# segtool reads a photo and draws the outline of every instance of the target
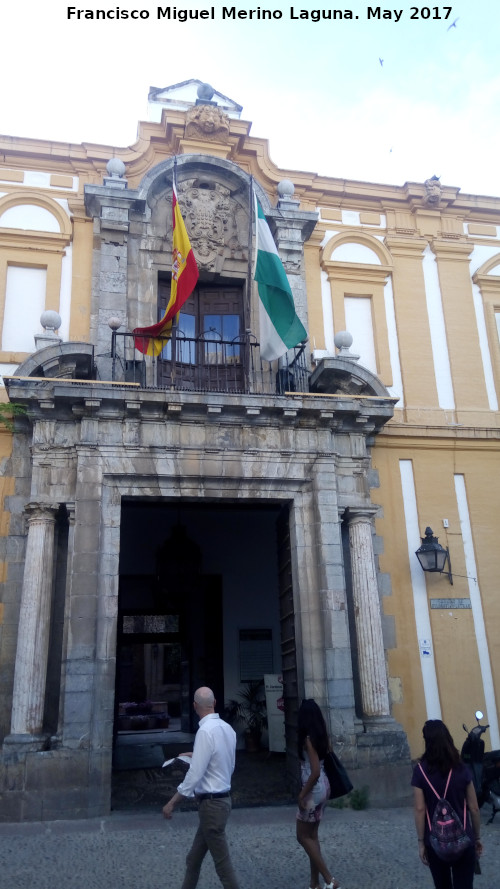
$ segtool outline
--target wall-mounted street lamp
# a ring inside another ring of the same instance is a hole
[[[422,542],[420,547],[415,553],[423,570],[427,572],[439,573],[443,573],[447,574],[450,584],[453,585],[453,579],[451,571],[451,562],[448,547],[444,548],[439,543],[437,537],[433,536],[433,530],[428,526],[425,530],[425,537],[421,538]],[[448,564],[448,570],[445,569]]]

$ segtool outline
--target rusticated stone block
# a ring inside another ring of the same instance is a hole
[[[86,787],[88,779],[88,751],[77,752],[60,749],[35,754],[27,757],[25,787],[26,791],[38,791],[44,798],[56,788],[60,794],[62,789]]]

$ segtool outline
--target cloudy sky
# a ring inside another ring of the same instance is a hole
[[[294,7],[277,0],[263,0],[260,7],[239,2],[236,11],[273,10],[275,19],[222,19],[223,4],[215,3],[215,19],[182,22],[157,18],[158,6],[149,0],[124,0],[121,6],[102,0],[84,0],[74,10],[142,10],[144,18],[98,20],[68,15],[68,6],[60,0],[4,2],[0,14],[3,39],[0,60],[0,133],[10,136],[32,137],[67,142],[94,142],[122,148],[135,142],[138,121],[146,118],[149,86],[163,87],[192,78],[202,79],[244,107],[242,117],[252,122],[252,135],[269,138],[271,159],[283,170],[303,169],[321,174],[397,185],[438,175],[443,183],[470,193],[500,195],[500,52],[500,4],[495,0],[459,0],[450,6],[413,6],[406,2],[392,7],[371,6],[352,0],[327,6],[313,0],[300,0]],[[300,16],[303,11],[337,8],[344,13],[343,19],[314,21]],[[173,10],[212,10],[203,0],[181,1]]]

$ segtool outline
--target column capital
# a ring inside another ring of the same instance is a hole
[[[59,504],[41,501],[31,501],[25,505],[24,512],[28,525],[35,521],[42,522],[55,522],[56,515],[59,509]]]
[[[317,212],[303,211],[295,208],[285,209],[279,207],[270,209],[266,215],[271,222],[279,255],[288,274],[301,274],[305,243],[310,236],[317,222],[318,216]]]
[[[74,525],[75,519],[76,505],[74,501],[69,501],[65,503],[67,513],[68,521],[70,526]]]
[[[385,239],[384,243],[389,250],[392,256],[404,256],[409,257],[420,260],[428,243],[427,239],[411,236],[407,237],[388,235]]]
[[[348,524],[349,525],[362,522],[363,523],[372,524],[373,518],[377,515],[378,507],[374,506],[370,506],[353,507],[346,507],[343,513],[343,517]]]
[[[430,241],[430,246],[437,259],[442,259],[455,262],[459,261],[468,262],[474,249],[474,245],[470,243],[458,241],[451,241],[435,238]]]

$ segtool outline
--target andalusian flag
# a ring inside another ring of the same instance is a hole
[[[173,186],[172,219],[173,223],[172,267],[171,288],[170,298],[165,313],[159,322],[149,327],[134,329],[135,341],[135,348],[144,354],[158,357],[165,345],[165,339],[153,339],[157,337],[168,338],[171,334],[173,322],[178,320],[179,311],[192,292],[196,285],[199,273],[197,265],[178,203],[176,189],[174,181]]]
[[[268,361],[272,361],[282,356],[291,348],[295,347],[307,338],[307,332],[296,314],[292,292],[283,266],[279,257],[275,243],[260,204],[257,200],[257,253],[254,277],[258,283],[260,326],[260,353],[262,358]]]

